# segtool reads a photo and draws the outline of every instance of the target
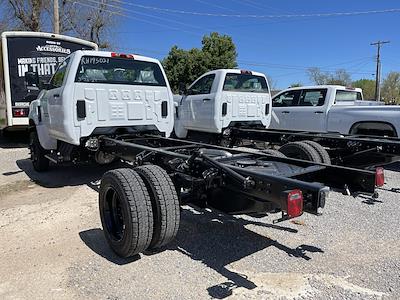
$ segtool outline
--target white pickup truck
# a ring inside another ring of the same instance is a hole
[[[174,100],[176,109],[174,130],[178,138],[185,138],[192,133],[203,133],[217,135],[223,133],[223,131],[231,126],[237,125],[256,126],[268,127],[271,120],[271,97],[267,80],[265,75],[257,72],[234,69],[221,69],[205,73],[192,83],[182,96],[174,96]]]
[[[400,132],[400,106],[387,106],[381,105],[372,101],[363,101],[363,97],[361,89],[330,85],[322,85],[320,86],[307,86],[287,89],[274,96],[272,103],[273,108],[270,129],[274,129],[296,131],[319,132],[328,132],[346,134],[353,134],[397,137]]]
[[[39,83],[37,74],[28,71],[25,76],[28,85],[41,86],[42,90],[37,99],[31,102],[29,116],[29,121],[31,132],[30,148],[31,148],[33,164],[36,170],[43,171],[48,168],[49,160],[73,161],[75,157],[84,155],[82,149],[91,148],[95,159],[99,163],[107,163],[111,158],[96,150],[98,146],[92,136],[120,134],[139,132],[154,132],[168,137],[173,129],[173,96],[163,69],[158,60],[137,55],[129,55],[107,52],[78,50],[66,58],[64,62],[59,66],[49,83],[43,84]]]

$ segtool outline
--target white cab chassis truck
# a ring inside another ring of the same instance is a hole
[[[356,89],[339,86],[319,86],[295,88],[283,91],[273,98],[272,113],[271,112],[271,100],[265,76],[256,72],[236,70],[215,70],[200,76],[182,96],[173,96],[176,108],[174,129],[176,136],[196,141],[211,143],[226,146],[244,145],[261,149],[266,153],[328,164],[332,163],[360,168],[372,168],[400,160],[400,140],[395,138],[383,138],[384,135],[392,137],[397,135],[397,129],[392,124],[396,124],[399,107],[388,108],[373,101],[363,101],[362,89]],[[381,110],[387,121],[379,121],[381,116],[373,112]],[[375,138],[360,135],[379,135]],[[353,134],[341,134],[350,132]]]
[[[270,129],[310,132],[333,133],[398,137],[400,133],[400,106],[390,106],[380,105],[380,103],[371,101],[362,101],[363,98],[361,89],[330,85],[324,85],[320,86],[307,86],[287,89],[274,96],[272,103],[273,108]]]
[[[5,129],[8,131],[18,129],[25,129],[29,126],[28,118],[29,106],[31,101],[37,98],[39,91],[39,86],[27,86],[25,83],[25,73],[29,71],[36,73],[40,80],[44,81],[48,81],[52,76],[56,70],[58,65],[64,61],[65,57],[77,50],[97,50],[98,46],[94,43],[73,37],[49,33],[39,32],[30,32],[14,31],[1,33],[0,48],[0,129]]]
[[[130,257],[144,251],[162,248],[173,240],[178,231],[180,220],[180,205],[187,204],[213,208],[231,214],[262,214],[280,212],[277,222],[297,217],[305,212],[320,215],[329,192],[329,187],[375,196],[377,174],[374,172],[320,164],[308,161],[273,156],[264,153],[238,150],[180,139],[168,138],[173,129],[173,97],[162,67],[157,60],[141,56],[92,51],[77,51],[66,59],[59,67],[49,83],[40,85],[35,74],[28,72],[26,76],[28,85],[35,84],[44,88],[37,99],[31,103],[29,116],[31,128],[31,158],[36,171],[45,171],[49,166],[49,159],[56,163],[82,160],[85,156],[92,157],[99,163],[108,163],[115,157],[127,163],[125,167],[106,172],[102,177],[99,194],[99,208],[102,225],[108,245],[121,257]],[[246,96],[243,103],[256,106],[244,106],[252,114],[258,114],[257,102]],[[267,105],[268,99],[259,99],[260,104]],[[260,85],[254,84],[253,89],[260,89]]]
[[[191,84],[181,97],[175,95],[175,100],[176,110],[174,127],[176,136],[180,138],[186,138],[193,134],[203,133],[203,136],[220,136],[227,129],[231,127],[240,125],[264,127],[269,126],[271,119],[271,97],[267,80],[265,75],[257,72],[234,69],[221,69],[208,72],[201,76]]]
[[[85,147],[93,150],[95,160],[99,163],[107,163],[111,157],[107,157],[99,150],[96,140],[90,138],[101,135],[111,135],[140,132],[153,132],[165,136],[169,136],[173,129],[173,97],[163,69],[158,60],[136,55],[121,55],[109,52],[89,51],[76,51],[65,59],[48,83],[42,84],[43,88],[37,99],[31,102],[29,116],[29,123],[31,127],[31,148],[33,155],[33,162],[36,169],[47,169],[50,160],[55,161],[72,161],[83,158]],[[28,73],[27,77],[28,85],[39,85],[36,74]]]

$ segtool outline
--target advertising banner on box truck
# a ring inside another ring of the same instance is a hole
[[[8,59],[11,94],[11,98],[12,106],[29,106],[30,101],[35,99],[39,91],[27,91],[24,80],[25,72],[30,71],[37,73],[42,81],[48,81],[55,72],[58,64],[64,61],[65,57],[77,50],[93,50],[93,48],[75,43],[61,40],[48,38],[28,37],[10,37],[7,39]]]
[[[7,126],[18,125],[27,125],[27,118],[28,108],[31,101],[37,98],[39,91],[38,89],[28,89],[25,82],[25,74],[28,70],[39,74],[39,79],[44,82],[48,81],[55,72],[58,65],[64,61],[65,57],[77,50],[97,50],[97,45],[86,41],[66,36],[35,32],[6,32],[2,34],[2,45],[0,49],[0,128]]]

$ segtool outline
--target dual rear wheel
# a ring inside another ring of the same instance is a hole
[[[303,141],[299,142],[291,142],[284,145],[278,151],[288,157],[293,158],[310,161],[318,163],[331,164],[331,159],[329,154],[324,147],[317,143],[313,141]]]
[[[104,174],[101,183],[99,197],[99,206],[102,225],[107,240],[113,251],[122,257],[131,257],[147,250],[152,250],[163,247],[172,241],[177,236],[180,220],[180,209],[178,197],[173,183],[166,171],[155,165],[145,165],[132,169],[125,168],[113,170]]]

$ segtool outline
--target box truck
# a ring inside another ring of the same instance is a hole
[[[25,73],[28,71],[36,72],[41,82],[47,82],[55,72],[58,65],[64,61],[65,57],[77,50],[97,50],[98,46],[94,43],[73,37],[55,34],[39,32],[27,32],[15,31],[13,32],[3,32],[1,36],[0,59],[0,129],[4,129],[8,130],[26,128],[29,123],[28,119],[29,105],[32,100],[36,99],[39,92],[39,87],[31,86],[28,87],[25,82]]]

